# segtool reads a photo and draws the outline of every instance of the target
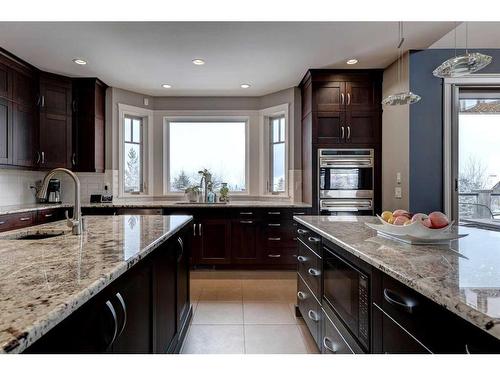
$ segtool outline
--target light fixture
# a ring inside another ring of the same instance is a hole
[[[346,64],[351,65],[357,64],[358,62],[358,60],[356,59],[350,59],[346,61]]]
[[[168,89],[172,87],[170,84],[162,84],[162,87],[166,89]]]
[[[464,55],[457,56],[457,40],[456,36],[457,30],[456,26],[454,30],[455,38],[455,56],[445,61],[433,71],[433,75],[439,78],[446,78],[462,76],[476,72],[484,68],[492,62],[492,57],[488,55],[482,54],[477,52],[473,53],[468,53],[468,22],[465,23],[466,30],[465,53]]]
[[[193,64],[198,65],[204,65],[205,63],[205,61],[201,59],[196,59],[192,60]]]
[[[250,84],[244,83],[245,84],[241,84],[240,87],[244,89],[250,88],[251,86]]]
[[[392,105],[390,106],[413,104],[419,101],[421,98],[419,95],[415,94],[410,91],[403,91],[386,96],[382,101],[382,105]],[[399,43],[397,47],[398,49],[398,58],[397,62],[398,74],[398,86],[401,82],[402,59],[403,55],[402,48],[404,42],[403,31],[403,23],[399,21],[398,26],[398,31]]]
[[[87,63],[88,62],[84,60],[79,58],[74,58],[76,59],[71,60],[75,63],[79,65],[86,65]]]

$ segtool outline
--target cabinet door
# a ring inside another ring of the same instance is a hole
[[[152,353],[152,310],[151,287],[151,275],[150,268],[148,264],[137,265],[135,270],[130,270],[123,281],[119,282],[113,290],[112,302],[115,308],[119,325],[117,336],[112,349],[114,353]]]
[[[381,135],[380,126],[379,112],[346,112],[346,118],[345,122],[346,130],[346,142],[354,144],[370,144],[379,143]]]
[[[13,164],[19,166],[31,167],[35,166],[37,161],[35,156],[36,152],[36,141],[37,129],[36,112],[35,107],[22,105],[18,103],[14,105],[13,143]]]
[[[313,143],[322,144],[333,144],[344,143],[346,135],[345,118],[345,112],[318,112],[313,118],[313,135],[312,133]]]
[[[346,111],[372,111],[377,109],[380,105],[380,103],[376,103],[375,84],[371,81],[360,81],[346,82],[345,92],[346,100]]]
[[[12,144],[13,140],[12,135],[12,103],[5,99],[0,99],[0,164],[12,164]]]
[[[176,252],[169,248],[167,244],[163,244],[161,249],[156,250],[156,254],[153,260],[153,296],[155,302],[154,315],[155,326],[154,353],[167,353],[175,343],[173,341],[175,337],[177,328],[176,319],[177,315],[176,304]]]
[[[177,247],[177,321],[177,331],[181,332],[186,324],[190,306],[190,298],[189,291],[190,287],[189,264],[189,240],[184,230],[184,234],[178,237],[176,241],[173,245]]]
[[[55,115],[70,116],[72,111],[71,108],[71,102],[72,98],[71,91],[68,87],[60,85],[48,83],[45,81],[43,81],[40,86],[40,91],[41,97],[40,108],[41,112],[46,112]]]
[[[233,220],[231,227],[231,255],[232,263],[237,264],[257,264],[261,257],[259,253],[260,248],[257,244],[259,236],[258,232],[259,230],[258,225],[254,219],[242,219],[238,220]]]
[[[345,82],[323,82],[319,83],[314,83],[314,99],[313,111],[341,111],[345,110],[345,101],[346,99],[344,91],[345,91]]]
[[[41,163],[40,166],[44,168],[71,167],[71,117],[43,112],[40,116],[39,138],[40,144]]]
[[[11,70],[5,65],[1,63],[0,64],[0,97],[7,98],[11,99],[10,98],[12,97]]]
[[[230,239],[231,233],[230,229],[231,225],[229,220],[223,219],[204,219],[200,222],[199,233],[201,240],[201,246],[200,263],[205,264],[227,264],[231,262],[230,251]]]
[[[321,341],[320,344],[322,354],[354,354],[354,352],[347,343],[337,327],[336,326],[330,316],[323,312]]]
[[[15,70],[13,73],[13,101],[20,104],[27,106],[36,106],[37,102],[36,96],[37,90],[37,80],[34,74],[23,73],[19,71]]]

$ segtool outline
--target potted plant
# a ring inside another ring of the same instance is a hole
[[[185,193],[187,198],[189,202],[198,202],[200,190],[199,186],[195,185],[193,185],[185,189]]]

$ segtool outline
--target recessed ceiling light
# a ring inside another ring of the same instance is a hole
[[[205,61],[201,59],[196,59],[192,60],[193,64],[198,65],[204,65],[205,63]]]
[[[358,60],[356,59],[350,59],[345,62],[349,65],[353,65],[358,63]]]
[[[79,65],[86,65],[87,63],[88,62],[82,59],[76,58],[75,59],[71,60],[75,63]]]
[[[170,84],[162,84],[162,87],[168,89],[172,87]]]
[[[240,87],[244,89],[252,87],[251,86],[250,84],[244,83],[245,84],[241,84]]]

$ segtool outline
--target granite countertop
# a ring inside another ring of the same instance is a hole
[[[116,200],[112,203],[82,203],[82,207],[91,208],[107,207],[120,208],[179,208],[183,207],[196,208],[194,207],[204,208],[208,207],[213,208],[238,207],[275,208],[312,208],[310,204],[299,202],[277,201],[231,201],[225,204],[209,204],[191,204],[186,201],[156,200]],[[0,215],[27,212],[47,209],[73,207],[73,204],[66,203],[58,204],[49,203],[39,204],[27,204],[0,206]]]
[[[468,234],[468,236],[451,242],[450,245],[411,245],[377,236],[376,232],[366,226],[365,222],[377,223],[378,219],[371,217],[354,217],[304,216],[295,218],[295,220],[375,267],[487,332],[500,340],[500,232],[459,226],[454,228],[459,234]]]
[[[8,232],[0,233],[0,353],[17,353],[23,350],[104,288],[184,226],[193,217],[184,215],[156,216],[123,215],[125,216],[87,216],[87,231],[79,236],[71,235],[64,220]],[[49,232],[63,232],[68,234],[57,237],[39,240],[15,240],[24,233]]]

